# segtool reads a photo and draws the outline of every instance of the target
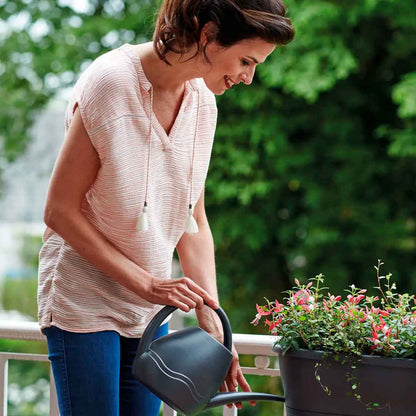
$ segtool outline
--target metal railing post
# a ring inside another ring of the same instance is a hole
[[[8,358],[0,354],[0,409],[2,409],[2,415],[7,416],[8,406]]]
[[[50,369],[50,408],[49,415],[52,416],[59,416],[59,410],[57,398],[56,387],[52,370],[52,366]]]
[[[238,412],[238,409],[234,406],[233,406],[230,408],[226,406],[223,406],[223,416],[237,416]]]
[[[167,403],[163,403],[163,416],[177,416],[177,412],[166,404]]]

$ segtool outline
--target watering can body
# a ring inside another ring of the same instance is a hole
[[[284,401],[282,397],[260,393],[242,393],[238,392],[215,394],[223,382],[232,362],[232,332],[227,316],[221,308],[215,310],[222,322],[224,333],[224,345],[219,342],[205,331],[198,327],[187,328],[162,337],[152,341],[154,335],[160,325],[176,308],[172,306],[165,306],[151,321],[142,336],[133,365],[133,375],[155,394],[172,408],[186,415],[192,415],[207,408],[245,400],[275,400]]]

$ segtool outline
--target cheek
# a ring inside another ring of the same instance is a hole
[[[221,58],[223,59],[218,59],[213,66],[213,73],[214,73],[219,77],[223,77],[226,75],[234,75],[239,73],[239,69],[238,60],[237,58],[233,59],[231,59],[225,56]]]
[[[236,76],[234,75],[238,74],[237,67],[234,65],[223,65],[217,69],[216,74],[218,78],[222,78],[226,75],[231,76]]]

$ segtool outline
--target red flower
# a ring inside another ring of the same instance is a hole
[[[265,322],[269,327],[269,331],[271,331],[279,325],[282,321],[282,317],[278,317],[280,318],[276,321],[270,321],[266,319]]]

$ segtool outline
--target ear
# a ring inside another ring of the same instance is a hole
[[[205,45],[210,42],[214,41],[217,37],[218,32],[218,28],[217,24],[211,21],[208,21],[204,26],[201,31],[200,38],[200,43],[201,45]]]

